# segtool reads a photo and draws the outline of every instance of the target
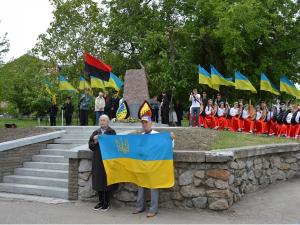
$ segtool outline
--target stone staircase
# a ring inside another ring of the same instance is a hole
[[[19,194],[24,194],[66,199],[68,198],[68,169],[69,167],[67,155],[69,150],[74,147],[84,144],[86,144],[91,133],[93,129],[67,129],[65,134],[60,139],[55,139],[53,144],[48,144],[46,149],[41,149],[39,155],[32,155],[32,161],[24,163],[22,168],[16,168],[13,175],[8,175],[3,178],[3,183],[0,183],[0,192],[3,192]]]

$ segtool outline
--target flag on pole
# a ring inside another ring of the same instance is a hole
[[[261,73],[260,87],[260,91],[261,90],[267,91],[276,95],[280,95],[279,91],[277,89],[270,81],[267,76],[263,73]]]
[[[281,75],[280,82],[280,91],[283,92],[284,92],[293,96],[297,98],[298,99],[300,99],[300,92],[296,87],[293,82],[290,81],[287,77],[283,75],[282,77]]]
[[[213,66],[211,66],[211,73],[212,87],[217,86],[222,86],[220,85],[229,86],[235,86],[235,85],[232,81],[228,80]]]
[[[116,75],[111,72],[110,71],[110,76],[109,81],[105,82],[103,83],[105,83],[105,87],[108,88],[110,87],[116,89],[114,90],[119,91],[123,86],[123,81],[119,79]]]
[[[203,84],[208,85],[211,89],[212,85],[211,80],[211,76],[204,68],[199,65],[198,66],[199,82],[199,84]]]
[[[88,53],[85,53],[84,57],[85,61],[85,72],[90,76],[94,76],[102,80],[107,81],[108,81],[110,77],[110,73],[112,70],[111,66],[106,64],[100,60]]]
[[[242,90],[248,90],[254,93],[257,93],[257,90],[255,88],[248,79],[247,77],[242,74],[238,71],[236,71],[235,74],[235,89]]]
[[[102,80],[96,77],[92,76],[90,77],[91,79],[91,88],[94,88],[105,89],[105,82]]]
[[[147,188],[170,188],[174,186],[174,169],[173,156],[172,141],[170,133],[164,132],[163,133],[151,134],[110,135],[99,135],[99,141],[103,162],[107,177],[107,184],[109,185],[117,183],[128,182],[134,183],[139,186]]]
[[[73,91],[78,92],[77,89],[76,89],[67,81],[63,75],[61,75],[59,79],[59,90],[64,91]]]
[[[81,76],[80,77],[79,88],[77,89],[81,90],[88,89],[90,90],[91,88],[88,82]]]

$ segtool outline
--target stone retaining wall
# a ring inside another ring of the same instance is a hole
[[[208,208],[212,210],[226,210],[235,202],[241,199],[244,194],[255,191],[259,188],[268,186],[278,180],[285,180],[294,177],[296,173],[300,171],[300,149],[299,144],[277,144],[279,145],[260,146],[235,149],[229,149],[221,151],[202,152],[190,151],[177,151],[174,153],[175,173],[176,180],[174,188],[165,189],[161,189],[160,194],[160,207],[189,209],[196,208]],[[91,187],[91,160],[92,152],[86,151],[79,151],[77,160],[70,159],[70,167],[77,168],[78,173],[77,180],[78,187],[77,194],[78,199],[83,200],[87,200],[94,199],[96,194]],[[120,184],[119,188],[114,194],[114,202],[120,205],[131,206],[135,206],[137,187],[133,184]]]

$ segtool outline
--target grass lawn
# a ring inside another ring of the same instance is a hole
[[[18,126],[17,127],[23,128],[30,127],[34,127],[38,125],[38,124],[37,120],[27,119],[5,119],[1,118],[0,121],[0,128],[4,128],[4,125],[7,123],[11,124],[14,123]],[[46,125],[46,123],[45,122],[41,122],[41,125]]]
[[[300,142],[299,140],[284,138],[262,135],[258,135],[239,133],[235,133],[227,131],[215,131],[218,132],[216,137],[215,137],[214,141],[209,147],[210,150],[229,148],[235,147],[259,145],[271,144],[280,143],[290,143],[294,142],[295,143]]]

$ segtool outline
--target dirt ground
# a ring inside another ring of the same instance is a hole
[[[0,128],[0,143],[3,142],[17,139],[31,136],[45,133],[53,131],[53,129],[50,130],[45,128],[36,128],[33,127],[29,128]]]

